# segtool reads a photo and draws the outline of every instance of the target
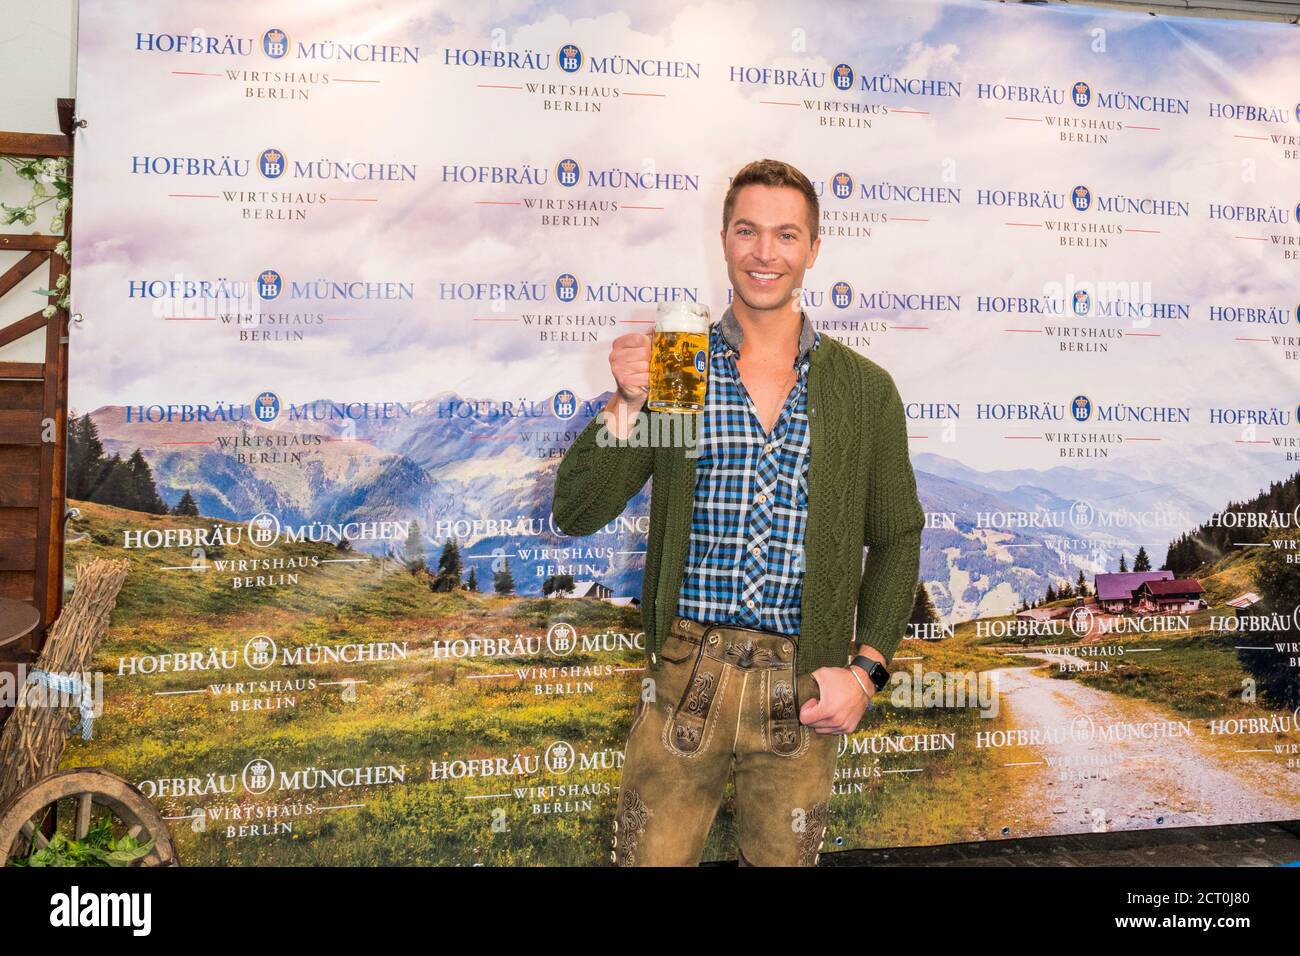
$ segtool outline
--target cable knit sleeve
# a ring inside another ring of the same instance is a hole
[[[606,445],[600,443],[604,414],[602,410],[597,413],[573,442],[557,469],[552,509],[556,526],[566,535],[581,536],[592,534],[621,514],[630,499],[643,487],[653,471],[654,449],[649,442],[628,443],[649,427],[648,412],[641,410],[628,440],[618,441],[606,430],[603,435]]]
[[[864,643],[875,647],[889,661],[905,634],[915,597],[915,589],[919,579],[920,547],[924,513],[917,493],[915,476],[909,455],[906,418],[899,393],[891,375],[885,372],[879,390],[882,396],[875,404],[874,437],[872,443],[863,538],[868,550],[858,595],[854,646]]]

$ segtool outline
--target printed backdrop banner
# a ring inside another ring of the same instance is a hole
[[[817,184],[823,244],[803,301],[816,326],[890,370],[907,406],[911,453],[927,518],[915,613],[888,686],[855,733],[843,736],[825,850],[1299,818],[1300,542],[1296,539],[1300,334],[1300,35],[1293,27],[973,2],[684,2],[623,6],[589,0],[525,4],[83,0],[80,15],[73,309],[71,356],[68,573],[93,556],[127,557],[132,567],[99,656],[105,700],[90,740],[70,739],[64,765],[102,765],[134,781],[170,819],[187,864],[563,864],[607,862],[623,747],[644,669],[639,603],[650,486],[616,520],[586,539],[559,534],[550,513],[557,462],[612,391],[607,354],[617,335],[650,329],[658,302],[689,299],[722,314],[730,295],[718,234],[728,177],[752,158],[787,159]],[[735,857],[730,783],[704,859]]]

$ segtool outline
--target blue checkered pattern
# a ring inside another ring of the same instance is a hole
[[[738,372],[737,351],[722,330],[739,328],[730,313],[710,328],[710,361],[688,553],[676,614],[707,623],[727,623],[795,635],[800,631],[804,531],[807,517],[807,473],[811,452],[807,412],[807,374],[811,352],[821,340],[804,315],[805,333],[812,331],[811,345],[795,358],[796,380],[770,435],[765,433]]]

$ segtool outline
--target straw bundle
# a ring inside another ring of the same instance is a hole
[[[80,675],[89,672],[94,652],[108,630],[109,619],[129,568],[129,560],[94,559],[79,566],[77,580],[72,596],[51,628],[36,668],[53,675]],[[49,689],[29,682],[19,692],[16,708],[0,731],[0,806],[15,793],[58,769],[70,721],[78,714],[76,708],[37,706],[37,702],[54,696]]]

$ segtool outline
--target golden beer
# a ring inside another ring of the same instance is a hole
[[[647,405],[650,410],[678,413],[700,413],[704,408],[708,377],[709,312],[707,306],[686,302],[660,303],[653,336],[650,369],[650,388]]]

